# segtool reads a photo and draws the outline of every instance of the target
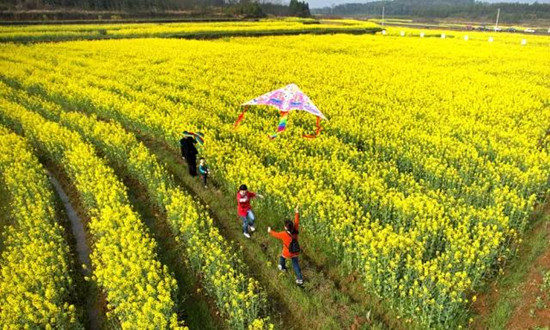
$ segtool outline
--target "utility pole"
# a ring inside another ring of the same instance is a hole
[[[385,12],[385,8],[383,5],[382,12],[382,25],[384,28],[384,20]]]
[[[499,18],[500,12],[500,8],[498,8],[497,13],[497,15],[495,27],[495,32],[496,32],[498,28]]]

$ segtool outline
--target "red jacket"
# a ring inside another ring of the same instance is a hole
[[[251,199],[256,197],[256,194],[252,192],[247,192],[243,198],[240,193],[241,192],[237,192],[238,211],[238,215],[241,216],[246,216],[249,210],[251,209],[250,202]]]
[[[289,248],[289,246],[292,240],[291,236],[286,230],[281,232],[276,232],[272,230],[271,232],[270,230],[270,235],[274,237],[283,241],[283,245],[282,256],[286,258],[291,258],[295,257],[299,255],[299,253],[290,253]],[[295,213],[294,228],[297,232],[299,228],[299,213]],[[296,239],[298,238],[298,234],[295,234],[294,237]]]

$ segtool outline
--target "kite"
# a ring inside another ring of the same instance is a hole
[[[307,138],[314,138],[318,136],[321,130],[321,119],[328,120],[311,101],[308,96],[301,91],[296,84],[290,84],[284,87],[267,93],[242,104],[244,106],[244,110],[239,116],[234,125],[235,129],[243,119],[245,113],[251,105],[266,105],[273,106],[279,109],[280,114],[280,118],[277,130],[274,134],[270,135],[271,140],[275,138],[285,130],[288,119],[289,112],[293,110],[302,110],[314,115],[317,117],[316,128],[315,134],[303,136]]]
[[[198,132],[184,131],[182,133],[184,138],[185,137],[192,137],[201,147],[204,143],[204,135],[200,132]]]

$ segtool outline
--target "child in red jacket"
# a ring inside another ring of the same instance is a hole
[[[238,214],[242,221],[243,233],[245,237],[250,238],[249,230],[251,232],[255,231],[254,223],[255,219],[254,213],[252,212],[250,204],[250,200],[256,197],[263,198],[263,196],[247,190],[247,185],[241,185],[237,194],[238,210]]]
[[[270,227],[268,227],[268,233],[275,238],[282,240],[283,244],[283,247],[279,262],[278,268],[282,271],[286,271],[286,259],[292,259],[292,265],[296,275],[296,282],[299,286],[303,286],[303,278],[298,261],[300,250],[298,243],[299,215],[298,207],[295,208],[295,217],[294,222],[285,219],[285,231],[279,232],[272,231]]]

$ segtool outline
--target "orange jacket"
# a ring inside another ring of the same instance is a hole
[[[290,253],[289,248],[289,246],[292,240],[291,236],[286,230],[281,232],[276,232],[272,230],[271,232],[270,230],[270,235],[274,237],[283,241],[283,245],[282,256],[286,258],[291,258],[295,257],[299,255],[299,253]],[[299,228],[299,213],[295,213],[294,227],[297,232]],[[298,238],[298,234],[293,235],[296,239]]]

